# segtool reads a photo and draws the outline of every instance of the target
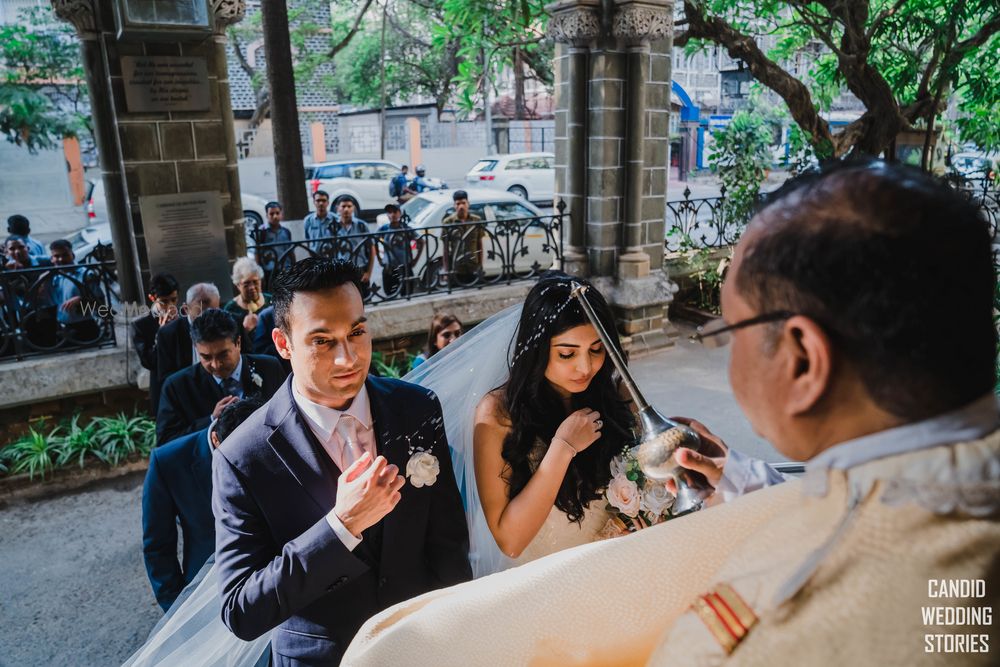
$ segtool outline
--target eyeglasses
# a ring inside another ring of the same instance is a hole
[[[700,343],[708,347],[720,347],[729,343],[731,339],[730,333],[736,330],[756,325],[780,321],[793,317],[796,313],[789,311],[774,311],[740,321],[733,324],[728,324],[721,318],[711,320],[704,325],[697,328],[696,333],[689,336],[690,340]]]

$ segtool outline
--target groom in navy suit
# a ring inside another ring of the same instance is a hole
[[[273,287],[275,323],[273,337],[278,354],[291,362],[293,374],[264,407],[253,415],[217,450],[213,462],[213,508],[216,519],[216,563],[219,573],[223,620],[236,636],[248,640],[270,632],[273,665],[337,665],[359,626],[372,615],[396,602],[470,579],[467,528],[444,431],[440,404],[431,391],[401,381],[368,376],[372,345],[362,301],[362,288],[357,270],[348,263],[315,258],[303,260],[278,276]]]

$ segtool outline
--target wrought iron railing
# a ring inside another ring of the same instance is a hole
[[[365,297],[366,303],[375,304],[410,299],[417,296],[466,290],[533,279],[546,269],[562,267],[562,233],[564,205],[560,205],[555,214],[539,216],[378,231],[287,242],[263,242],[263,229],[255,230],[251,236],[255,244],[252,250],[258,264],[265,268],[265,292],[269,289],[271,279],[276,272],[306,257],[319,256],[350,261],[365,272],[371,262]]]
[[[690,188],[685,188],[682,200],[667,201],[664,248],[668,254],[691,248],[715,248],[733,245],[737,243],[749,219],[731,217],[726,204],[726,189],[722,186],[719,197],[691,198]],[[965,194],[981,208],[992,235],[996,236],[1000,230],[1000,190],[994,182],[987,179],[947,179],[948,183]]]
[[[710,248],[732,245],[736,243],[746,225],[746,219],[733,219],[728,214],[726,206],[725,186],[721,186],[719,197],[691,198],[691,188],[685,188],[682,200],[668,201],[666,206],[665,249],[668,253],[678,252],[692,246]]]
[[[0,360],[17,359],[95,347],[114,346],[116,341],[112,306],[116,303],[116,279],[113,262],[93,262],[77,265],[0,271]]]

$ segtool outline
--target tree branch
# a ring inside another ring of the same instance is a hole
[[[364,5],[358,13],[350,30],[346,36],[339,42],[331,48],[327,55],[328,58],[334,58],[336,54],[347,46],[358,31],[362,20],[373,0],[366,0]]]
[[[241,68],[245,72],[252,82],[257,73],[255,69],[251,66],[250,66],[238,37],[234,30],[229,30],[229,38],[233,45],[234,51]]]
[[[684,10],[690,28],[680,36],[681,44],[675,37],[675,45],[683,46],[691,38],[706,39],[725,47],[730,57],[741,59],[747,63],[754,78],[778,94],[785,102],[794,120],[805,133],[810,136],[813,145],[833,145],[833,138],[828,124],[819,114],[807,87],[764,54],[753,38],[742,34],[721,18],[705,16],[700,5],[692,0],[684,0]]]
[[[872,25],[866,33],[866,37],[869,41],[876,35],[886,21],[893,16],[906,4],[907,0],[897,0],[897,2],[890,8],[881,13],[872,23]]]

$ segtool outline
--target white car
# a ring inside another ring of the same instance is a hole
[[[514,255],[514,269],[518,272],[528,272],[537,265],[544,269],[551,268],[556,260],[554,251],[545,247],[557,243],[557,237],[550,238],[545,227],[530,218],[546,218],[542,211],[516,194],[480,188],[467,188],[471,211],[486,222],[487,237],[483,241],[486,254],[483,263],[483,270],[486,276],[495,276],[502,273],[504,256]],[[410,227],[417,231],[440,226],[444,218],[454,212],[452,190],[424,192],[404,204],[401,209],[408,218]],[[414,269],[414,275],[419,276],[424,285],[432,284],[442,265],[442,247],[439,229],[431,229],[426,233],[437,241],[426,239],[435,257],[431,266],[427,265],[427,246],[422,252]],[[520,220],[519,228],[524,237],[493,236],[497,229],[496,220]],[[515,252],[522,242],[526,253]],[[379,218],[379,226],[385,223],[384,215]]]
[[[318,189],[329,193],[331,204],[340,196],[347,196],[353,200],[359,215],[366,215],[383,210],[386,204],[396,203],[396,199],[389,194],[390,181],[401,172],[400,166],[394,163],[380,160],[357,160],[328,162],[306,166],[305,171],[310,208],[313,208],[312,196]]]
[[[466,182],[472,185],[491,189],[504,190],[517,195],[525,200],[535,202],[548,202],[553,200],[555,179],[554,154],[542,152],[487,156],[479,160],[466,177]]]

